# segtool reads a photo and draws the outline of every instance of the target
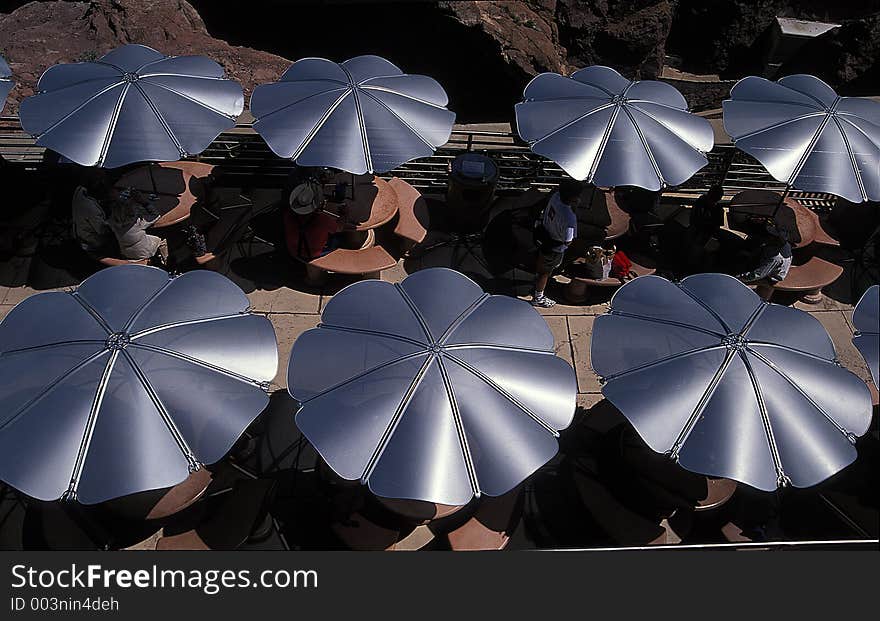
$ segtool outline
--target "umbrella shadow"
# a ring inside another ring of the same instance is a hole
[[[423,241],[415,245],[407,254],[404,260],[404,268],[407,273],[434,267],[446,267],[463,273],[482,286],[487,292],[514,296],[527,294],[531,290],[534,280],[533,269],[536,253],[531,229],[524,223],[532,218],[526,210],[517,210],[515,202],[505,198],[496,199],[491,210],[492,216],[483,231],[467,234],[457,233],[444,205],[436,201],[429,201],[431,228]]]
[[[24,526],[27,508],[21,497],[10,487],[4,484],[0,484],[0,551],[25,550],[24,535]]]
[[[340,185],[340,189],[345,193],[346,203],[346,220],[353,225],[361,225],[370,219],[374,201],[378,194],[378,187],[373,184],[373,175],[360,175],[356,176],[343,173],[337,176],[337,181]],[[325,188],[325,193],[329,191]]]
[[[560,440],[562,454],[559,470],[553,478],[545,475],[536,481],[537,501],[550,507],[564,499],[572,514],[544,509],[542,513],[544,521],[536,530],[551,533],[556,545],[645,545],[663,537],[665,532],[659,522],[677,509],[689,509],[708,494],[705,477],[688,472],[664,456],[654,452],[640,439],[624,416],[608,401],[603,399],[587,410],[580,408],[574,422]],[[556,489],[555,496],[540,488]]]

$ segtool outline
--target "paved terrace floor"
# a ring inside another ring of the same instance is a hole
[[[256,252],[237,259],[248,259],[245,266],[234,261],[225,273],[240,285],[250,299],[254,312],[264,315],[274,324],[279,346],[279,366],[272,390],[286,389],[286,370],[291,349],[299,335],[320,323],[320,313],[335,293],[354,280],[333,275],[326,285],[317,289],[305,285],[301,275],[287,263],[278,261],[268,252]],[[578,387],[578,410],[576,422],[562,440],[561,454],[567,451],[566,445],[586,437],[601,435],[621,420],[618,414],[609,416],[607,402],[603,402],[600,384],[590,365],[590,340],[595,317],[608,309],[607,298],[594,303],[570,305],[561,302],[552,308],[540,310],[555,338],[556,353],[575,367]],[[56,272],[37,265],[38,261],[21,251],[20,255],[0,261],[0,321],[19,302],[42,291],[71,289],[70,274],[57,273],[58,278],[66,278],[66,282],[53,282]],[[816,306],[793,301],[793,306],[808,312],[821,322],[831,336],[841,363],[868,384],[876,400],[877,394],[861,356],[853,345],[852,305],[841,301],[848,298],[829,287],[830,296],[824,296]],[[803,512],[805,528],[793,536],[799,538],[836,538],[856,536],[875,538],[878,527],[876,508],[851,497],[837,496],[834,501],[846,505],[846,512],[857,517],[861,529],[854,532],[837,519],[831,527],[821,525],[818,517],[825,510],[812,505]],[[555,533],[541,541],[524,527],[519,529],[509,548],[608,546],[608,539],[596,535],[597,529],[588,530],[568,504],[557,512],[570,518],[572,535]],[[540,506],[542,489],[545,499],[553,496],[553,503],[567,491],[554,487],[555,465],[551,463],[536,475],[531,487]],[[402,260],[393,268],[382,273],[382,280],[399,282],[408,275]],[[297,540],[297,533],[287,532],[286,536],[291,544],[309,549],[310,533]],[[563,277],[558,277],[547,291],[558,300],[562,299]],[[157,534],[135,546],[147,550],[155,545]],[[807,499],[825,502],[823,498],[813,494]],[[528,280],[529,275],[522,273],[516,278]],[[333,544],[313,542],[317,546]],[[778,302],[792,302],[781,297]],[[853,473],[858,478],[866,475]]]
[[[299,335],[318,324],[323,307],[342,286],[353,281],[334,277],[332,282],[320,290],[310,290],[297,282],[265,289],[244,281],[246,291],[255,286],[248,295],[255,313],[267,316],[275,327],[279,349],[279,370],[272,389],[286,387],[286,368],[291,348]],[[608,302],[582,305],[570,305],[560,302],[554,307],[540,310],[555,337],[557,355],[573,365],[577,373],[579,405],[587,409],[601,399],[601,388],[590,364],[590,338],[595,317],[608,309]],[[792,306],[808,312],[821,322],[831,337],[842,364],[872,386],[868,371],[863,360],[853,344],[852,306],[823,295],[821,303],[813,305],[797,301]],[[0,286],[0,319],[25,298],[40,292],[26,285],[15,287]],[[7,276],[6,282],[15,282],[14,272],[25,269],[26,261],[17,258],[0,265],[0,277]],[[400,282],[407,275],[402,261],[393,269],[383,272],[382,279],[391,282]],[[70,287],[58,287],[41,291],[70,289]],[[557,286],[564,282],[564,277],[557,277]]]

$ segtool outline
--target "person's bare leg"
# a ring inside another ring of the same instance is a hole
[[[535,286],[535,291],[543,293],[549,281],[550,273],[539,273],[536,275]]]
[[[541,255],[539,254],[536,263],[536,271],[535,288],[532,301],[533,305],[538,305],[548,307],[554,305],[555,302],[544,296],[544,291],[549,282],[550,272],[544,272],[542,263],[543,263]],[[542,299],[547,301],[545,303],[541,303]]]

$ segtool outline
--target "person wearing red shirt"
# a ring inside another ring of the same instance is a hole
[[[320,185],[313,182],[304,182],[294,188],[290,195],[289,202],[290,208],[283,211],[283,220],[285,232],[285,242],[289,255],[304,261],[309,261],[324,255],[338,247],[337,234],[347,228],[344,216],[344,206],[340,204],[335,212],[330,210],[330,204],[325,200]]]

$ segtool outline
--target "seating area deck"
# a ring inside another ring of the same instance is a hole
[[[709,535],[683,536],[682,525],[661,522],[662,533],[627,522],[630,509],[606,489],[599,475],[589,477],[596,488],[587,492],[596,506],[586,506],[553,486],[583,464],[568,457],[584,446],[599,446],[610,441],[608,436],[624,422],[620,414],[602,397],[600,383],[590,365],[590,338],[596,316],[606,311],[613,287],[599,287],[599,293],[580,304],[561,303],[540,311],[556,339],[556,354],[573,365],[577,375],[578,409],[573,426],[563,434],[561,454],[525,484],[523,518],[505,542],[508,548],[551,548],[625,546],[710,540]],[[283,422],[264,421],[263,425],[288,424],[292,418],[285,389],[287,361],[296,337],[319,323],[321,310],[341,287],[360,278],[337,264],[326,269],[337,273],[320,285],[307,280],[305,272],[291,262],[278,262],[260,236],[248,237],[235,247],[217,268],[244,288],[255,311],[270,318],[279,340],[279,371],[272,384],[282,413],[266,413]],[[839,486],[824,486],[820,489],[792,494],[789,527],[793,536],[830,539],[877,538],[877,512]],[[71,287],[70,275],[33,248],[0,261],[0,319],[19,301],[40,291]],[[830,289],[811,304],[780,297],[777,301],[805,310],[822,323],[834,341],[841,363],[868,384],[876,394],[863,360],[852,343],[852,301],[840,293],[844,288]],[[300,513],[313,499],[302,480],[295,484],[306,488],[286,489],[273,509],[288,544],[322,548],[342,546],[338,535],[315,534]],[[376,238],[383,243],[376,265],[382,280],[398,283],[406,276],[408,263],[400,237],[393,235],[399,223],[393,220],[376,230]],[[161,547],[210,547],[199,534],[182,526],[176,531],[161,532],[144,541],[125,542],[135,547],[148,548]],[[227,485],[242,478],[235,468],[263,458],[246,456],[213,472],[214,485]],[[496,293],[523,293],[521,285],[530,283],[531,275],[521,270],[518,283],[516,275],[492,281]],[[256,210],[280,199],[279,190],[259,189],[247,195]],[[472,532],[463,526],[450,534],[449,545],[475,538],[494,541],[492,532]],[[562,301],[570,278],[557,276],[547,293]],[[431,545],[423,530],[393,544],[399,548],[408,545]],[[52,222],[43,222],[38,231],[39,241],[61,233]],[[876,446],[876,423],[864,442]],[[243,188],[222,188],[225,195],[240,195]],[[259,547],[271,544],[239,542],[241,546]],[[299,475],[305,480],[311,475],[305,471]],[[809,531],[815,522],[819,531]]]

